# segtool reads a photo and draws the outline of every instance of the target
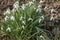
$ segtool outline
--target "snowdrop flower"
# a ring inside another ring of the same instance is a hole
[[[18,9],[19,7],[19,1],[17,1],[13,4],[13,8]]]
[[[36,11],[37,12],[41,13],[42,9],[41,8],[37,8]]]
[[[36,9],[36,12],[39,12],[39,9]]]
[[[21,15],[20,20],[26,19],[22,16]]]
[[[41,16],[41,19],[44,20],[44,16]]]
[[[11,13],[9,12],[11,12],[9,8],[4,12],[4,15],[9,14]]]
[[[46,40],[45,39],[41,34],[40,38],[42,38],[42,40]]]
[[[33,19],[31,18],[29,18],[28,21],[33,21]]]
[[[41,7],[43,6],[39,5],[38,4],[38,9],[37,7],[36,12],[41,12],[42,11]]]
[[[43,6],[39,5],[38,4],[38,8],[41,8]]]
[[[53,13],[55,10],[56,9],[51,9],[51,13]]]
[[[7,16],[3,19],[6,21],[10,18]]]
[[[44,3],[45,1],[44,0],[40,0],[39,4],[40,3]]]
[[[22,25],[23,30],[24,29],[24,25]]]
[[[5,30],[11,32],[11,28],[9,27]]]
[[[22,21],[23,24],[25,24],[25,21]]]
[[[53,15],[50,19],[50,21],[53,20],[54,20],[54,19]]]
[[[39,37],[44,37],[42,35]]]
[[[22,8],[24,11],[26,7],[25,4],[22,4],[21,8]]]
[[[39,21],[39,23],[43,20],[40,18]]]
[[[39,24],[43,19],[44,21],[44,16],[41,16],[39,19]]]
[[[56,12],[58,12],[54,9],[51,9],[51,13]]]
[[[10,17],[11,20],[15,20],[15,17],[13,16]]]
[[[1,30],[3,30],[3,27],[1,27]]]
[[[13,8],[11,12],[13,13],[16,12],[16,9]]]
[[[30,6],[35,3],[31,2],[33,1],[29,2],[29,6]]]

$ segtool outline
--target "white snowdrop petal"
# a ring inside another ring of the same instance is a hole
[[[9,8],[4,12],[4,15],[9,14],[11,13],[9,12],[11,12]]]
[[[16,10],[14,7],[11,12],[13,13],[17,11]]]
[[[22,8],[24,11],[26,7],[25,4],[22,4],[21,8]]]
[[[54,10],[55,9],[51,9],[51,14]]]
[[[3,27],[1,27],[1,30],[3,30]]]
[[[34,4],[31,0],[29,3],[29,7],[30,6],[33,4]]]
[[[13,16],[10,17],[11,20],[15,20],[15,17]]]
[[[44,36],[41,35],[40,38],[43,38],[41,39],[45,40]]]
[[[44,16],[41,16],[42,20],[44,20]]]
[[[40,23],[42,19],[39,19],[39,23]]]
[[[34,19],[30,18],[27,20],[30,21],[30,20],[33,21],[33,20]]]
[[[21,15],[20,20],[26,19],[22,16]]]
[[[42,35],[39,37],[44,37]]]
[[[11,28],[9,27],[5,30],[11,32]]]
[[[40,12],[42,11],[41,8],[37,8],[36,11],[37,12],[41,13]]]
[[[22,26],[23,30],[25,28],[23,24]]]
[[[38,5],[38,8],[43,7],[40,5]]]
[[[53,16],[52,18],[51,16],[50,20],[54,20]]]
[[[19,7],[19,1],[17,1],[13,4],[13,8],[18,9]]]
[[[55,9],[51,9],[51,13],[56,12]]]
[[[7,16],[3,19],[6,21],[10,18]]]
[[[36,9],[36,12],[40,11],[38,10],[40,9]]]
[[[25,24],[25,21],[22,21],[23,24]]]
[[[39,4],[40,3],[44,3],[44,0],[40,0]]]

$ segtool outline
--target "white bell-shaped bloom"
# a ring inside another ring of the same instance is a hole
[[[8,8],[4,13],[4,15],[12,13],[11,12],[9,8]]]
[[[45,1],[44,0],[40,0],[39,4],[40,3],[44,3]]]
[[[33,21],[33,19],[32,18],[28,18],[28,21]]]
[[[15,17],[13,16],[10,17],[11,20],[15,20]]]
[[[6,21],[10,18],[7,16],[3,19]]]
[[[25,24],[25,21],[22,21],[23,24]]]
[[[39,23],[43,20],[40,18],[39,21]]]
[[[3,27],[1,27],[1,30],[3,30]]]
[[[23,24],[22,26],[23,30],[25,27]]]
[[[22,4],[21,8],[24,10],[25,10],[26,6],[25,4]]]
[[[38,5],[38,8],[41,8],[42,6],[43,5]]]
[[[54,19],[53,15],[50,19],[50,20],[54,20]]]
[[[44,16],[41,16],[41,19],[44,20]]]
[[[40,35],[42,36],[40,36],[41,40],[47,40],[43,37],[45,36]]]
[[[54,9],[51,9],[51,13],[56,12],[58,12]]]
[[[19,1],[17,1],[13,4],[13,8],[18,9],[19,7]]]
[[[21,15],[19,20],[23,21],[21,20],[26,19],[22,16]]]
[[[37,7],[36,12],[41,12],[42,11],[41,7],[43,6],[39,5],[38,4],[38,9]]]
[[[36,11],[37,12],[41,13],[42,9],[41,8],[37,8]]]
[[[11,32],[11,28],[9,27],[5,30]]]
[[[14,13],[16,12],[16,9],[14,7],[11,12]]]
[[[29,7],[30,6],[33,4],[34,4],[31,0],[29,3]]]

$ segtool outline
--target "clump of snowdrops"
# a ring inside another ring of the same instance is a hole
[[[48,40],[49,39],[46,34],[43,30],[44,29],[38,28],[41,27],[42,23],[44,19],[44,15],[43,17],[41,10],[42,12],[41,5],[38,5],[37,8],[34,4],[34,1],[31,1],[25,4],[23,4],[20,6],[19,7],[19,2],[17,0],[13,6],[14,8],[11,10],[8,8],[6,12],[3,14],[6,15],[4,19],[3,26],[1,26],[1,31],[5,32],[7,35],[15,38],[15,40],[34,40],[34,39],[38,40],[43,39],[43,40],[47,39]]]
[[[3,14],[6,15],[4,19],[4,22],[2,24],[4,25],[1,25],[1,30],[0,31],[2,31],[6,33],[6,35],[16,38],[13,40],[52,40],[47,36],[46,31],[48,30],[44,29],[45,22],[44,24],[45,17],[43,17],[45,16],[41,14],[43,14],[42,11],[42,5],[40,5],[36,6],[34,3],[35,1],[34,0],[32,1],[27,2],[29,3],[23,4],[19,6],[19,2],[17,0],[13,6],[14,8],[11,10],[8,8],[6,12]],[[42,3],[44,1],[39,1]]]

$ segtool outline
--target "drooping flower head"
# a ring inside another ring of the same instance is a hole
[[[13,16],[10,17],[11,20],[15,20],[15,17]]]

